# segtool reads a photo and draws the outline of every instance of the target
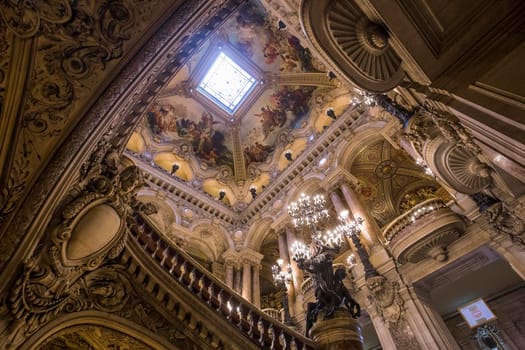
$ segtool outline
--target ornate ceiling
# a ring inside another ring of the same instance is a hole
[[[218,199],[220,189],[226,192],[221,202],[237,211],[243,210],[258,195],[291,163],[284,154],[290,151],[292,161],[305,150],[309,142],[334,121],[325,114],[329,106],[339,112],[348,106],[350,99],[349,92],[337,87],[337,79],[330,79],[320,63],[315,60],[299,38],[289,33],[282,22],[267,14],[263,6],[256,1],[249,1],[243,5],[204,43],[184,66],[171,79],[147,111],[127,146],[134,155],[147,161],[151,166],[162,169],[173,177],[173,181],[184,181],[192,184],[213,198]],[[224,52],[256,79],[256,86],[234,113],[229,113],[218,107],[199,91],[199,82],[219,52]],[[174,172],[173,164],[178,164]]]
[[[393,147],[388,141],[382,140],[369,145],[356,156],[350,169],[351,173],[359,179],[360,185],[358,189],[360,196],[367,207],[380,226],[385,225],[418,203],[432,197],[440,197],[446,202],[452,198],[430,177],[425,174],[419,166],[402,151]]]

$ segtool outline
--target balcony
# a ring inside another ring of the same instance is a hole
[[[460,237],[465,231],[466,225],[462,218],[451,210],[441,199],[432,198],[418,204],[385,227],[383,233],[393,255],[399,263],[416,263],[426,258],[432,258],[440,262],[448,260],[447,247]]]

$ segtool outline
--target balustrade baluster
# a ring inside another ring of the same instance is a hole
[[[174,271],[178,263],[177,255],[175,254],[173,254],[171,258],[171,266],[169,270],[169,272],[172,276]]]
[[[152,258],[156,260],[156,255],[158,251],[160,248],[160,242],[158,239],[155,243],[154,241],[155,247],[152,252],[151,255]]]
[[[169,250],[169,245],[166,245],[166,248],[163,250],[162,255],[162,259],[160,263],[160,265],[164,267],[167,256],[168,258]]]
[[[198,290],[197,294],[199,298],[199,299],[203,300],[203,290],[205,290],[205,278],[204,274],[201,274],[200,278],[198,279],[197,286]]]
[[[275,330],[272,323],[269,327],[268,330],[268,335],[271,341],[270,348],[272,350],[276,348],[275,346],[276,344],[276,337]]]
[[[183,285],[184,283],[184,281],[183,281],[187,268],[187,262],[185,259],[180,268],[180,275],[178,279]]]
[[[207,304],[213,307],[213,303],[215,296],[215,284],[213,280],[210,280],[210,283],[207,288],[208,297]]]
[[[281,345],[282,349],[286,349],[287,347],[287,343],[286,336],[283,329],[282,328],[279,337],[279,344]]]
[[[195,266],[192,266],[190,271],[187,277],[187,288],[191,291],[193,291],[194,284],[197,279],[196,276],[196,270]]]
[[[253,338],[253,334],[255,323],[253,317],[253,310],[250,310],[247,315],[246,318],[249,328],[247,333],[250,338]]]
[[[242,316],[243,310],[243,306],[240,302],[236,310],[237,311],[237,315],[239,319],[238,320],[237,327],[242,330],[243,326],[242,324],[243,318],[243,314]]]
[[[296,350],[298,349],[295,339],[296,338],[292,336],[291,338],[290,345],[290,350]]]
[[[224,292],[222,288],[221,288],[218,293],[217,295],[218,305],[216,309],[217,312],[221,312],[222,311],[224,306],[223,303],[223,294]]]
[[[257,327],[260,333],[259,342],[261,346],[264,346],[265,342],[264,338],[265,336],[265,327],[264,322],[262,318],[260,318],[257,324]]]

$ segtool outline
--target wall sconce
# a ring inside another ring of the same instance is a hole
[[[336,120],[336,115],[333,108],[331,107],[329,107],[326,112],[326,115],[332,119]]]
[[[219,191],[219,195],[218,200],[221,201],[225,198],[226,192],[224,189],[220,189]]]
[[[177,171],[178,169],[179,171],[180,165],[178,163],[174,163],[172,166],[171,173],[169,174],[174,175]]]
[[[287,150],[284,154],[285,159],[289,161],[290,162],[294,161],[293,160],[292,156],[292,152],[289,150]]]
[[[335,73],[331,72],[333,71],[328,71],[327,76],[328,74],[329,81],[331,81],[335,79],[336,77]]]
[[[250,188],[250,192],[253,200],[254,199],[255,199],[257,195],[256,187],[252,185]]]

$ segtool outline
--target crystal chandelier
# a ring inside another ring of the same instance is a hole
[[[352,316],[356,318],[360,316],[360,306],[350,295],[343,282],[347,272],[343,269],[333,270],[333,261],[334,257],[344,245],[344,237],[350,226],[342,226],[330,231],[321,232],[320,227],[325,225],[328,221],[329,217],[325,199],[322,195],[317,195],[312,198],[302,193],[299,199],[288,207],[288,213],[293,219],[293,223],[295,227],[309,232],[311,236],[311,242],[310,246],[297,241],[292,244],[292,259],[297,262],[299,268],[310,273],[315,289],[316,302],[311,302],[307,304],[306,336],[320,313],[324,314],[324,318],[331,318],[337,308],[344,304]]]
[[[362,228],[362,223],[365,221],[360,217],[356,217],[355,220],[350,220],[348,210],[340,214],[339,220],[340,224],[334,229],[341,235],[343,235],[351,239],[353,243],[357,253],[363,265],[365,272],[365,279],[367,279],[378,275],[376,270],[370,262],[368,253],[362,245],[360,240],[360,236]]]
[[[292,280],[292,269],[290,264],[284,265],[283,259],[277,259],[277,265],[272,265],[272,275],[275,285],[281,290],[282,294],[282,303],[284,314],[284,323],[291,326],[292,322],[291,317],[289,309],[287,284],[288,286]]]
[[[318,224],[324,222],[329,216],[328,212],[325,208],[326,202],[323,195],[317,195],[311,198],[303,193],[297,201],[290,204],[288,208],[288,213],[293,219],[293,223],[295,227],[311,227],[315,228]]]
[[[283,270],[283,259],[278,259],[277,261],[277,265],[273,265],[272,268],[272,276],[275,284],[278,285],[285,285],[290,283],[292,278],[292,270],[290,264],[286,264],[288,265]]]

